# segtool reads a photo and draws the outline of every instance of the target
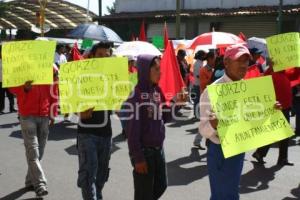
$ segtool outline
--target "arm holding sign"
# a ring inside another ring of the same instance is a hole
[[[209,139],[213,142],[217,144],[220,144],[220,140],[218,139],[217,132],[216,128],[217,128],[218,121],[214,113],[211,112],[212,110],[208,94],[208,90],[206,88],[200,98],[200,120],[199,131],[202,136]]]
[[[27,93],[28,92],[32,89],[32,85],[33,81],[31,79],[30,81],[26,81],[24,84],[24,85],[16,87],[13,87],[9,88],[9,91],[13,94],[17,96],[21,94]]]
[[[95,107],[91,108],[85,111],[79,113],[79,116],[81,120],[84,120],[92,118],[93,110],[94,112],[94,108]]]

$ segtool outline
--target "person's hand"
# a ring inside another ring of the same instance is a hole
[[[49,126],[53,126],[55,121],[55,119],[51,117],[50,116],[49,122]]]
[[[148,166],[146,162],[144,161],[145,162],[136,163],[135,165],[135,169],[136,173],[141,174],[147,174],[148,172]]]
[[[181,92],[177,93],[175,100],[176,105],[185,105],[186,101],[187,103],[188,97],[188,93],[184,88]]]
[[[218,120],[216,114],[213,112],[212,111],[209,115],[209,120],[212,127],[216,130],[218,125]]]
[[[27,81],[24,83],[24,90],[27,92],[31,90],[32,89],[32,85],[33,81],[31,80]]]
[[[283,109],[282,105],[278,102],[277,101],[274,105],[274,108],[277,110],[283,110]]]
[[[92,117],[92,113],[93,113],[94,108],[94,107],[87,110],[80,113],[79,114],[80,119],[90,119]]]

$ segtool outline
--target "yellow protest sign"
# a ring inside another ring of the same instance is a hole
[[[274,109],[275,99],[275,94],[272,79],[270,76],[252,79],[219,84],[213,84],[208,87],[208,92],[213,110],[216,114],[219,121],[217,129],[218,135],[220,139],[224,157],[226,158],[245,152],[291,137],[294,133],[281,111]]]
[[[53,84],[53,67],[56,41],[35,41],[24,41],[12,42],[4,43],[2,50],[3,78],[3,87],[14,87],[18,86],[23,85],[26,81],[33,80],[33,84]]]
[[[138,77],[137,73],[130,73],[129,75],[129,79],[130,81],[133,85],[134,87],[136,85],[138,81]]]
[[[269,37],[266,39],[268,48],[269,54],[272,59],[274,63],[273,67],[275,72],[284,70],[288,68],[295,67],[300,67],[300,36],[298,32],[293,32],[289,33],[281,34]]]
[[[94,111],[101,110],[119,110],[123,101],[126,100],[133,86],[129,80],[128,69],[128,63],[127,58],[99,58],[95,59],[92,59],[76,61],[63,64],[60,67],[59,85],[60,95],[60,107],[62,113],[66,113],[81,112],[94,107]]]

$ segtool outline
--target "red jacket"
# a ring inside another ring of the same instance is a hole
[[[54,85],[33,85],[30,91],[26,92],[24,90],[24,86],[10,88],[9,91],[16,95],[17,99],[18,107],[20,116],[49,116],[53,117],[57,116],[58,112],[58,97],[57,99],[58,92],[58,88],[57,84],[52,84]]]
[[[291,108],[292,104],[292,90],[289,79],[288,78],[285,73],[285,71],[273,72],[271,68],[269,68],[265,73],[265,75],[272,75],[273,82],[275,90],[276,98],[277,101],[279,101],[283,108],[284,109],[286,109]]]
[[[261,74],[257,64],[255,64],[253,65],[248,67],[247,73],[246,74],[244,78],[245,79],[249,79],[259,77],[261,76]]]

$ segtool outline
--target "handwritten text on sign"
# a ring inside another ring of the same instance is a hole
[[[13,87],[23,85],[27,81],[32,80],[34,84],[53,84],[53,67],[56,41],[20,41],[18,42],[10,42],[3,45],[2,51],[3,73],[3,87]]]
[[[119,110],[123,101],[126,100],[133,86],[129,80],[127,58],[99,58],[95,59],[91,59],[78,61],[62,64],[60,70],[60,79],[59,83],[60,95],[60,102],[61,112],[64,113],[81,112],[94,107],[94,110]]]
[[[274,89],[271,76],[265,77],[220,84],[213,84],[208,87],[209,96],[213,109],[217,116],[219,121],[217,130],[221,143],[222,148],[225,158],[226,158],[276,142],[289,137],[293,135],[293,131],[281,111],[274,109],[275,99]]]
[[[288,33],[277,35],[270,37],[266,38],[267,42],[268,49],[270,56],[274,62],[274,71],[280,71],[293,67],[300,67],[300,37],[299,33],[297,33],[291,32],[293,33]]]

